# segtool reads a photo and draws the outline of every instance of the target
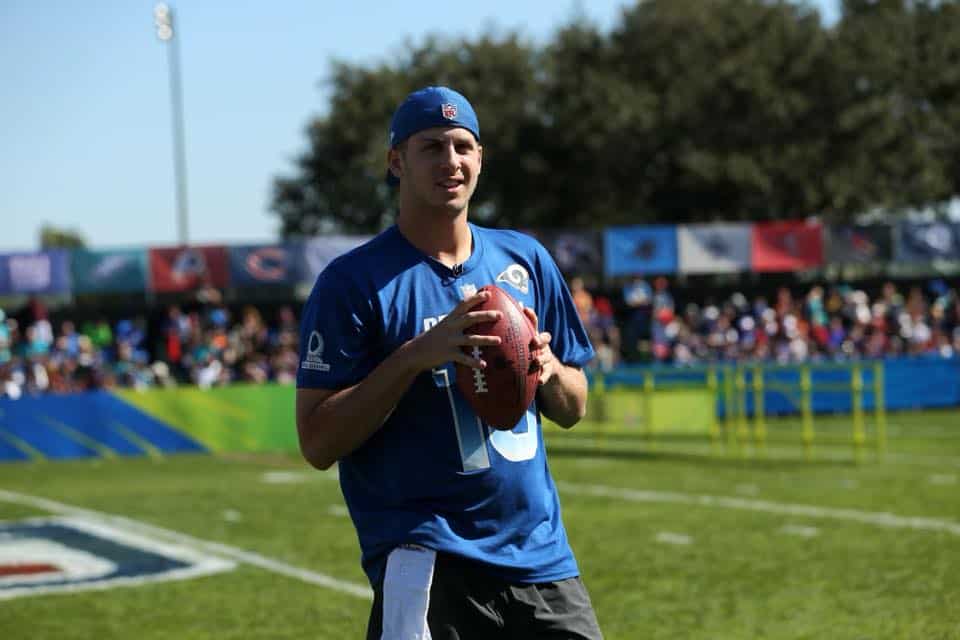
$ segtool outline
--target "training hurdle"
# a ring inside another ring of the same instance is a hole
[[[734,363],[691,367],[648,366],[630,367],[591,376],[591,395],[588,418],[599,426],[602,434],[629,431],[640,434],[654,448],[658,434],[673,432],[708,436],[716,453],[765,454],[769,437],[767,417],[797,415],[800,420],[799,439],[805,459],[813,460],[817,442],[816,415],[831,413],[850,416],[849,442],[857,461],[862,461],[868,448],[882,456],[886,449],[886,425],[885,365],[883,361],[853,361],[846,363],[823,363],[796,365],[783,365],[764,363]],[[867,437],[870,417],[874,434]],[[663,412],[674,412],[675,416],[665,416]]]

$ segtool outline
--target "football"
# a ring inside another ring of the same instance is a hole
[[[499,430],[510,430],[521,420],[534,398],[538,384],[539,372],[533,365],[532,343],[536,330],[516,300],[510,295],[495,285],[487,285],[479,291],[490,291],[492,295],[485,301],[474,307],[473,311],[496,310],[502,311],[502,317],[496,321],[476,324],[465,331],[474,335],[495,335],[501,338],[500,345],[479,347],[464,347],[465,352],[478,356],[488,364],[485,369],[477,369],[456,363],[456,381],[458,388],[468,401],[478,416],[487,424]]]

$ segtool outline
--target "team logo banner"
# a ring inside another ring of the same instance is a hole
[[[193,247],[159,248],[149,250],[151,288],[158,292],[182,292],[206,286],[222,288],[227,286],[229,271],[226,246],[195,246]]]
[[[925,223],[902,221],[896,226],[896,260],[906,262],[929,262],[935,260],[960,260],[960,224],[945,222],[933,222]]]
[[[92,250],[77,249],[71,252],[71,271],[74,291],[78,293],[138,292],[146,290],[147,274],[147,253],[144,249]]]
[[[55,517],[0,523],[0,600],[26,596],[136,585],[165,580],[185,579],[235,569],[234,562],[210,556],[191,549],[160,542],[98,522],[94,523],[78,518]]]
[[[892,257],[892,229],[884,225],[849,225],[845,226],[830,226],[826,228],[827,234],[827,262],[835,264],[864,264],[878,262],[888,262]]]
[[[269,284],[294,284],[304,279],[302,273],[302,249],[295,245],[249,245],[228,248],[231,285],[239,287]]]
[[[69,252],[65,250],[49,250],[35,253],[21,253],[0,255],[0,294],[51,294],[66,293],[70,292]]]
[[[751,270],[751,225],[746,223],[732,223],[730,224],[705,224],[681,225],[678,229],[679,271],[687,273],[731,273]]]
[[[604,230],[604,270],[607,276],[616,276],[650,274],[670,274],[676,272],[678,260],[677,249],[677,228],[673,226],[655,226],[616,227],[608,228]]]
[[[754,270],[760,272],[795,271],[815,268],[821,266],[824,258],[822,225],[818,223],[799,221],[779,221],[754,224],[752,232],[752,260]]]
[[[563,274],[569,276],[581,274],[599,274],[603,269],[603,256],[601,235],[598,230],[579,230],[539,231],[534,234],[551,254]]]
[[[351,236],[347,235],[332,235],[312,238],[299,245],[301,253],[298,264],[298,273],[301,281],[308,282],[313,282],[316,278],[332,260],[369,240],[372,236],[364,235]]]

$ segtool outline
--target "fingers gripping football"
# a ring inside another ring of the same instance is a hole
[[[495,322],[501,317],[501,312],[496,310],[471,311],[477,306],[489,298],[490,294],[485,291],[465,299],[437,325],[413,339],[410,344],[419,370],[432,369],[451,361],[468,367],[481,368],[487,366],[481,359],[479,348],[500,344],[500,337],[493,335],[478,335],[470,330],[478,324]]]
[[[531,370],[539,371],[538,383],[542,385],[549,381],[556,373],[557,362],[550,347],[551,333],[535,331],[531,344]],[[534,311],[526,306],[523,310],[536,331],[538,325],[538,319]]]

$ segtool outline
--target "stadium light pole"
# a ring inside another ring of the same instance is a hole
[[[167,47],[170,94],[172,117],[172,127],[176,194],[177,226],[178,242],[182,245],[187,245],[189,241],[188,230],[188,207],[185,145],[184,140],[183,104],[181,83],[178,40],[175,36],[174,10],[164,2],[154,5],[153,14],[157,37]]]

